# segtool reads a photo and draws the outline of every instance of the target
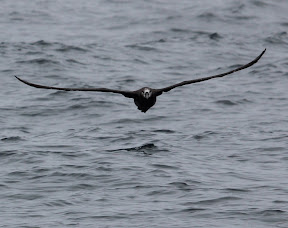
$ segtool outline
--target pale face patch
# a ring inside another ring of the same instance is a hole
[[[142,92],[142,96],[146,98],[147,99],[149,99],[151,97],[152,93],[152,92],[149,88],[145,88]]]

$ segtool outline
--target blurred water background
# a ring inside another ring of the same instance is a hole
[[[217,227],[221,228],[242,227],[288,227],[288,133],[288,1],[249,0],[245,1],[227,0],[165,0],[147,0],[143,1],[121,0],[89,0],[83,1],[69,0],[0,0],[0,7],[0,181],[0,227],[151,227]],[[145,114],[141,113],[131,100],[119,95],[105,93],[69,92],[36,89],[25,85],[15,79],[14,75],[39,84],[67,87],[105,87],[119,89],[135,90],[145,86],[160,88],[182,81],[224,72],[249,62],[262,52],[266,47],[267,51],[259,62],[252,67],[227,77],[178,88],[159,97],[156,105]]]

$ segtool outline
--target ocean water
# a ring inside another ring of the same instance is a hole
[[[227,0],[166,1],[154,0],[137,1],[127,0],[89,0],[83,1],[69,0],[0,0],[0,7],[0,169],[0,227],[38,228],[47,227],[179,227],[183,228],[232,227],[288,227],[288,12],[288,1],[249,0],[245,1]],[[186,80],[222,73],[249,62],[262,52],[267,47],[265,55],[254,66],[226,77],[177,88],[158,97],[157,104],[144,114],[140,112],[131,100],[119,95],[107,93],[53,91],[32,88],[16,80],[15,75],[32,82],[46,85],[68,87],[104,87],[118,89],[136,90],[145,86],[160,88]]]

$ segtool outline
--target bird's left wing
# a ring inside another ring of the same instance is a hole
[[[189,84],[201,82],[207,80],[209,80],[215,78],[221,77],[234,73],[234,72],[242,70],[251,66],[258,62],[258,61],[262,56],[265,53],[266,49],[261,53],[261,54],[252,61],[240,67],[225,73],[219,74],[212,76],[196,79],[187,81],[183,81],[183,82],[172,85],[171,86],[156,90],[159,95],[163,92],[167,92],[177,87]]]
[[[68,88],[58,87],[46,86],[32,83],[24,80],[16,76],[15,76],[19,81],[23,82],[23,83],[33,87],[44,89],[49,89],[67,91],[84,91],[101,92],[108,92],[121,94],[125,96],[126,97],[130,98],[134,98],[135,96],[135,92],[131,91],[127,91],[117,90],[105,88]]]

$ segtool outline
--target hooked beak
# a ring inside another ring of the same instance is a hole
[[[149,92],[145,92],[144,95],[144,96],[147,100],[150,96]]]

